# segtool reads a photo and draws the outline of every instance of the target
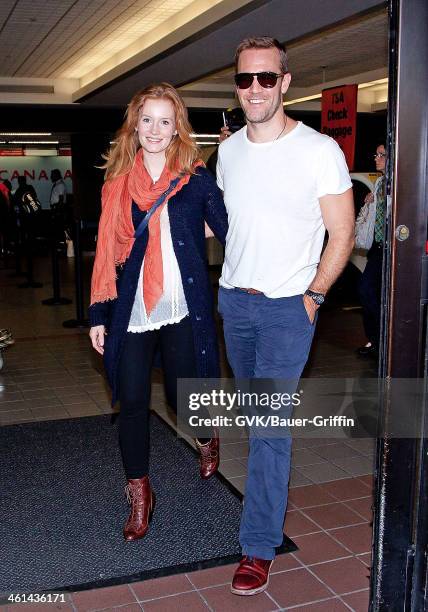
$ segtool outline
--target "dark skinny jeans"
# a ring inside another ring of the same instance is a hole
[[[120,406],[119,429],[119,438],[126,479],[142,478],[149,473],[149,411],[151,392],[151,375],[155,355],[158,347],[160,348],[167,401],[177,415],[177,380],[181,378],[196,378],[197,373],[192,331],[189,316],[178,323],[166,325],[157,330],[135,333],[127,332],[119,364],[118,377]],[[200,439],[203,444],[207,439]]]

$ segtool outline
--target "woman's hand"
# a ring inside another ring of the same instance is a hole
[[[205,238],[209,238],[214,236],[214,234],[210,227],[208,226],[206,222],[205,223]]]
[[[374,196],[373,192],[371,192],[367,194],[364,200],[364,204],[371,203],[374,201]]]
[[[89,334],[92,344],[93,348],[99,353],[103,356],[104,350],[104,338],[106,334],[105,327],[104,325],[99,325],[90,328]]]

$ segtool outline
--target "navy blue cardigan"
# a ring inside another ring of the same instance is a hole
[[[183,288],[190,316],[194,342],[198,377],[213,378],[220,376],[218,346],[213,311],[213,295],[207,267],[204,221],[206,221],[218,239],[224,244],[228,227],[227,214],[224,204],[222,194],[210,172],[204,168],[197,168],[197,174],[192,175],[188,184],[168,200],[168,210],[173,246],[182,278]],[[93,304],[89,309],[90,325],[105,325],[109,333],[105,336],[104,356],[104,364],[108,380],[113,392],[112,402],[115,403],[118,397],[117,372],[121,350],[130,319],[140,272],[148,240],[148,230],[140,237],[136,239],[130,254],[117,280],[117,298],[111,301]],[[133,203],[131,210],[135,229],[145,214]]]

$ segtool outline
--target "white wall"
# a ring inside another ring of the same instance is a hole
[[[0,177],[11,181],[13,191],[18,187],[17,176],[25,174],[27,177],[27,183],[33,185],[36,191],[43,208],[49,209],[50,196],[52,187],[50,175],[52,169],[59,169],[64,180],[68,193],[72,193],[71,164],[71,156],[20,156],[12,157],[0,156]]]

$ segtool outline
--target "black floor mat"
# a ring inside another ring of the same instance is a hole
[[[2,454],[0,481],[0,597],[6,593],[60,589],[76,590],[133,581],[232,562],[240,558],[238,536],[241,503],[239,497],[221,476],[203,482],[199,477],[196,455],[184,441],[176,438],[175,434],[159,417],[151,418],[151,482],[157,496],[156,508],[149,532],[143,540],[127,543],[123,540],[122,529],[128,510],[123,490],[125,482],[117,440],[116,426],[112,426],[108,416],[90,417],[15,425],[0,428],[0,446]],[[282,552],[297,549],[290,539],[285,538]]]

